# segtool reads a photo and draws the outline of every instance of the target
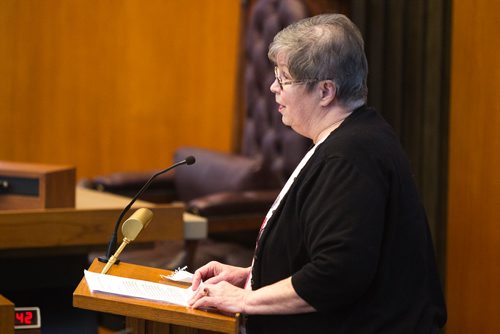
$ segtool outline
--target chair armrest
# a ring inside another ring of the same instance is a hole
[[[237,192],[223,192],[209,195],[192,200],[187,203],[187,210],[195,214],[206,217],[217,217],[234,215],[249,214],[262,214],[263,218],[275,200],[279,193],[279,189],[277,190],[260,190]]]

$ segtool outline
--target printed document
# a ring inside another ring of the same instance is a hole
[[[134,279],[126,278],[104,274],[92,272],[85,270],[84,272],[88,287],[92,292],[96,291],[151,300],[169,303],[184,306],[188,306],[188,300],[192,297],[195,292],[190,287],[186,288],[182,288],[163,284]]]

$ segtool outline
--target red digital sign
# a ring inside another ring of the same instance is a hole
[[[15,329],[36,328],[41,328],[41,320],[40,311],[39,307],[15,307],[15,320],[14,327]]]

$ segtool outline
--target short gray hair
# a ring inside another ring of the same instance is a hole
[[[276,58],[278,54],[283,52],[287,58],[287,66],[290,73],[295,80],[331,80],[335,83],[337,90],[337,97],[342,104],[349,106],[358,105],[362,102],[366,102],[367,94],[367,80],[368,68],[362,35],[359,30],[344,14],[324,14],[304,19],[292,24],[281,31],[276,35],[269,48],[268,56],[270,60],[276,63]],[[307,82],[310,91],[314,86],[315,82]]]

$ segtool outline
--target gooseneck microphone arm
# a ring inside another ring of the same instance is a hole
[[[132,199],[128,205],[124,208],[115,223],[114,229],[109,243],[107,249],[105,257],[99,257],[99,261],[106,263],[110,259],[114,252],[116,248],[118,231],[120,223],[125,215],[129,210],[142,193],[146,190],[155,178],[183,164],[190,165],[194,164],[196,160],[193,156],[188,156],[183,160],[153,175],[143,186]]]

